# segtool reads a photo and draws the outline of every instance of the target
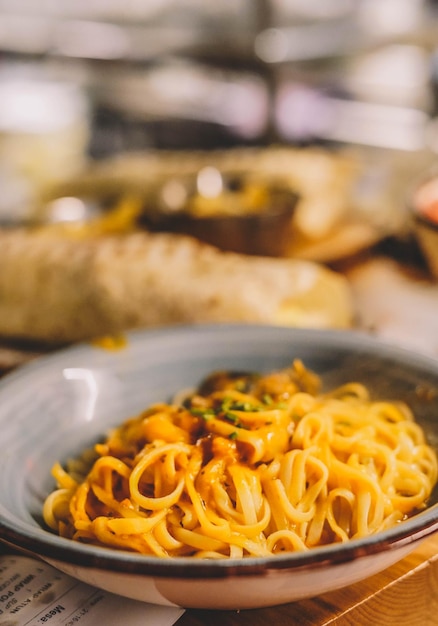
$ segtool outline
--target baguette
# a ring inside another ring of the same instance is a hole
[[[344,328],[352,325],[353,309],[349,285],[346,278],[321,265],[307,261],[247,256],[224,252],[186,236],[143,232],[79,239],[48,229],[35,230],[14,229],[0,231],[0,336],[62,344],[118,334],[131,329],[188,323],[227,322],[273,324],[299,327]]]

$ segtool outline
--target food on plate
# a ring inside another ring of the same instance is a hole
[[[51,227],[33,230],[13,229],[0,231],[0,336],[30,339],[58,344],[110,335],[118,335],[129,329],[182,323],[215,322],[261,323],[318,328],[345,328],[352,324],[354,312],[348,281],[342,275],[316,263],[292,259],[254,257],[224,252],[185,236],[161,233],[153,234],[144,232],[86,237],[82,235],[75,237],[70,231]]]
[[[263,148],[240,148],[206,151],[180,151],[158,150],[125,153],[91,164],[83,174],[51,190],[50,197],[77,196],[100,201],[105,213],[117,210],[119,202],[128,199],[134,203],[140,201],[140,210],[131,216],[131,225],[162,230],[171,230],[196,236],[221,248],[239,252],[282,256],[328,262],[347,257],[371,246],[388,234],[396,232],[400,226],[399,199],[394,200],[386,167],[381,168],[375,158],[371,161],[362,154],[348,150],[332,150],[320,147],[294,147],[274,145]],[[217,228],[239,231],[243,224],[257,233],[252,242],[240,236],[230,240]],[[53,218],[53,206],[50,202],[38,211],[43,219]],[[263,227],[275,232],[274,239],[263,236]]]
[[[154,404],[113,430],[104,441],[64,468],[57,462],[52,470],[58,486],[45,500],[43,515],[47,525],[62,536],[81,542],[107,546],[162,557],[188,556],[213,559],[268,556],[346,541],[386,530],[424,508],[437,480],[437,458],[407,405],[393,400],[372,400],[367,387],[355,381],[326,392],[320,392],[320,378],[297,359],[286,369],[269,373],[216,372],[207,377],[196,390],[182,394],[171,403]]]
[[[145,207],[138,219],[138,225],[152,232],[170,232],[190,235],[204,242],[209,243],[223,250],[254,255],[280,257],[285,255],[291,236],[292,217],[296,209],[298,198],[290,186],[276,182],[272,176],[265,179],[260,175],[254,180],[247,175],[225,176],[218,170],[212,166],[203,168],[195,175],[186,180],[177,177],[164,181],[156,191],[156,200],[145,199]]]
[[[293,217],[295,227],[304,235],[316,239],[322,238],[333,230],[351,210],[351,193],[360,171],[360,164],[355,157],[319,148],[295,148],[280,146],[272,146],[267,148],[236,148],[231,150],[197,151],[180,152],[176,151],[157,151],[122,154],[97,164],[83,179],[82,188],[106,190],[109,183],[114,190],[124,188],[134,192],[147,193],[149,188],[156,188],[158,180],[163,182],[183,180],[187,177],[195,176],[206,167],[214,167],[225,178],[248,178],[253,181],[273,181],[286,187],[301,197]]]

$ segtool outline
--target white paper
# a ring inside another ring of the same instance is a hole
[[[183,609],[153,605],[121,597],[95,588],[79,581],[59,571],[47,564],[31,558],[19,555],[0,555],[0,626],[41,626],[45,624],[53,626],[94,626],[99,623],[108,626],[138,626],[146,624],[157,626],[172,626],[184,612]]]

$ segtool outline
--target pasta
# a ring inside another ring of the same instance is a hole
[[[326,393],[320,392],[320,378],[296,359],[289,368],[268,374],[213,373],[195,390],[173,403],[155,404],[112,431],[91,453],[64,468],[57,462],[52,470],[58,486],[45,500],[43,513],[46,524],[62,536],[79,541],[163,557],[188,556],[213,559],[264,556],[302,550],[361,537],[389,528],[425,507],[437,479],[437,458],[408,407],[399,402],[373,401],[365,385],[353,382]]]

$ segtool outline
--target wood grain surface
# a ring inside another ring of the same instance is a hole
[[[290,604],[269,608],[240,611],[213,611],[187,610],[177,623],[178,626],[314,626],[438,626],[438,533],[422,542],[417,549],[401,561],[380,573],[346,588],[310,599]]]

